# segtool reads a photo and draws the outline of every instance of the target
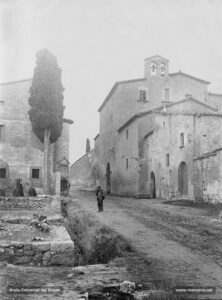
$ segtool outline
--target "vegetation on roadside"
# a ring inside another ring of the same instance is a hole
[[[63,215],[65,218],[65,225],[68,232],[75,245],[75,265],[77,266],[93,264],[108,263],[112,261],[115,265],[118,260],[118,256],[122,262],[122,257],[127,255],[126,253],[135,251],[126,239],[108,227],[101,224],[94,215],[82,209],[80,203],[77,201],[71,204],[76,208],[70,211],[68,207],[63,205],[62,207]],[[148,282],[147,290],[144,290],[143,300],[149,299],[150,300],[173,300],[192,299],[186,295],[174,294],[168,283],[160,281],[154,282],[156,280]],[[105,295],[102,290],[98,293]],[[146,295],[146,291],[148,291],[148,295]],[[95,297],[98,297],[97,293]]]
[[[75,265],[82,265],[103,263],[107,263],[117,257],[123,256],[126,251],[128,252],[133,251],[129,243],[123,237],[104,225],[102,225],[95,219],[93,215],[83,210],[77,210],[74,215],[70,216],[66,219],[65,224],[67,230],[70,236],[74,243],[75,247],[74,253],[75,257]]]

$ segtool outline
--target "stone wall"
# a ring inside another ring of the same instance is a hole
[[[200,155],[218,148],[222,147],[222,117],[219,115],[203,115],[205,114],[196,117],[196,127],[195,152],[195,156],[199,156]]]
[[[209,93],[208,96],[207,102],[208,104],[213,106],[218,109],[218,110],[221,114],[222,110],[222,94]]]
[[[208,158],[208,164],[198,161],[193,160],[200,155],[218,148],[222,147],[222,138],[221,134],[222,118],[219,116],[214,116],[206,114],[195,115],[173,114],[165,114],[156,114],[154,121],[154,131],[147,138],[144,142],[144,157],[148,163],[144,165],[144,169],[148,174],[147,178],[143,172],[139,183],[142,189],[141,193],[149,193],[150,175],[154,171],[156,182],[156,196],[162,198],[168,198],[172,195],[179,196],[178,183],[178,171],[181,162],[185,162],[188,170],[188,198],[201,198],[204,193],[203,184],[203,174],[209,174],[205,180],[209,189],[213,190],[220,183],[220,169],[219,158],[215,161]],[[184,146],[180,146],[180,134],[184,133]],[[167,154],[169,154],[169,165],[167,165]],[[144,180],[147,180],[148,176],[148,180],[145,185]]]
[[[21,178],[24,187],[27,182],[40,191],[42,190],[44,155],[44,146],[32,131],[32,129],[28,113],[30,107],[28,103],[29,91],[32,79],[2,84],[0,84],[0,124],[3,129],[0,142],[0,164],[6,164],[9,166],[6,179],[0,177],[0,189],[6,190],[10,193],[14,189],[16,180]],[[55,160],[60,160],[64,157],[69,158],[69,122],[64,122],[62,134],[56,143],[50,146],[49,153],[49,158],[51,185],[53,191],[55,184],[54,167]],[[33,168],[39,169],[40,177],[37,179],[33,179],[31,174]]]
[[[93,164],[94,156],[95,158],[94,150],[93,150],[86,154],[78,160],[71,166],[70,171],[70,180],[72,187],[78,186],[85,187],[94,187],[96,184],[96,180],[95,178],[96,174],[93,174],[93,167],[92,169]]]
[[[29,106],[28,104],[29,90],[31,83],[31,79],[10,84],[0,85],[0,97],[4,104],[2,104],[3,110],[0,121],[4,128],[4,139],[0,141],[0,152],[1,160],[5,162],[9,165],[9,170],[8,177],[9,181],[5,184],[4,180],[0,178],[0,188],[4,189],[9,186],[15,186],[15,179],[22,179],[23,182],[30,182],[31,167],[41,168],[43,164],[43,145],[32,132],[31,126],[28,115]],[[36,186],[41,185],[42,176],[40,178]]]
[[[50,204],[52,200],[48,198],[43,198],[31,197],[25,198],[27,197],[0,197],[0,208],[1,210],[17,208],[34,209],[41,209],[45,207],[49,204]]]
[[[169,198],[171,194],[178,195],[178,169],[181,162],[185,162],[188,169],[188,194],[191,198],[193,195],[193,142],[193,116],[175,115],[162,115],[157,114],[154,119],[155,125],[153,134],[149,135],[146,140],[146,149],[144,157],[147,161],[148,182],[145,187],[145,193],[150,192],[150,176],[152,171],[155,175],[156,191],[156,197],[161,198]],[[184,146],[180,146],[180,134],[184,132]],[[169,165],[167,165],[167,153],[169,156]]]
[[[186,94],[190,95],[194,98],[200,101],[206,101],[208,95],[207,84],[203,82],[199,81],[183,75],[179,72],[180,73],[175,73],[178,75],[170,75],[169,87],[171,92],[172,98],[171,96],[171,101],[175,102],[181,100],[185,98]]]
[[[5,261],[13,264],[38,265],[50,266],[51,265],[60,265],[73,266],[74,262],[74,244],[67,232],[64,225],[64,219],[61,215],[61,199],[57,197],[44,198],[32,197],[28,199],[24,197],[13,199],[5,197],[0,197],[0,209],[4,212],[0,217],[0,227],[1,231],[0,242],[0,262]],[[47,223],[50,230],[40,230],[44,228],[32,221],[41,221],[43,216],[47,217]],[[68,202],[70,198],[65,198],[66,202]]]
[[[74,246],[72,241],[63,242],[65,241],[61,242],[36,242],[30,243],[16,242],[12,242],[8,244],[1,244],[0,249],[0,261],[8,261],[9,263],[25,265],[42,265],[46,266],[55,265],[59,265],[74,266]]]
[[[180,197],[178,177],[180,164],[185,163],[187,168],[188,188],[188,193],[185,195],[191,199],[203,197],[203,178],[200,163],[193,160],[199,156],[207,152],[222,147],[222,137],[221,132],[222,120],[221,116],[214,113],[209,109],[198,104],[194,103],[193,110],[191,104],[187,100],[187,105],[180,103],[181,107],[177,109],[173,108],[166,112],[152,112],[139,117],[125,127],[119,134],[119,140],[117,146],[116,167],[112,172],[112,183],[114,192],[123,195],[142,195],[146,196],[150,194],[151,173],[153,172],[155,177],[156,191],[156,197],[161,198],[165,198]],[[208,190],[213,190],[218,185],[220,165],[218,159],[216,163],[205,166],[202,170],[207,170],[214,183],[208,185]],[[181,146],[181,136],[182,132],[184,137],[184,144]],[[116,177],[118,183],[115,187],[113,181]],[[128,170],[126,167],[126,160],[128,157]],[[167,154],[169,161],[169,166],[167,162]],[[199,114],[194,113],[199,110]],[[209,198],[210,193],[207,192]]]
[[[221,162],[222,156],[221,149],[217,151],[198,159],[194,160],[195,166],[195,178],[194,176],[195,184],[194,193],[196,200],[214,203],[222,202],[222,171]]]
[[[119,133],[119,141],[117,151],[118,154],[116,158],[116,163],[115,168],[116,169],[112,170],[111,179],[112,179],[111,184],[112,191],[121,195],[132,195],[137,196],[138,192],[138,174],[139,166],[138,143],[138,120],[132,123]]]

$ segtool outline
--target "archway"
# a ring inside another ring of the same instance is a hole
[[[179,166],[178,171],[178,187],[179,195],[182,196],[187,196],[188,194],[188,174],[186,162],[182,161]]]
[[[106,188],[107,194],[111,194],[111,171],[109,162],[107,163],[106,172]]]
[[[156,190],[155,181],[155,177],[154,172],[151,172],[150,177],[150,198],[152,199],[156,198]]]

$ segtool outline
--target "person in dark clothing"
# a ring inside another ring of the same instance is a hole
[[[96,191],[97,200],[98,206],[98,212],[102,212],[103,210],[103,200],[105,199],[105,195],[103,190],[102,190],[100,186],[99,185]]]

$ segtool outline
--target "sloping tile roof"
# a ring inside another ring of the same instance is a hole
[[[0,83],[0,86],[8,85],[20,83],[28,81],[32,81],[32,78],[28,78],[30,79],[25,79],[14,81],[2,83]]]
[[[74,162],[71,166],[71,168],[82,159],[87,156],[88,156],[94,152],[96,150],[93,149],[91,150],[87,153],[86,153]]]
[[[218,111],[217,109],[207,104],[196,99],[192,97],[188,97],[190,98],[186,98],[179,101],[164,105],[166,106],[164,107],[169,107],[173,106],[186,102],[191,101],[196,103],[209,109],[213,111]]]
[[[162,60],[169,61],[169,60],[159,55],[156,55],[152,56],[144,59],[146,60],[150,59],[148,60],[155,59],[161,58],[160,59]]]
[[[222,94],[215,93],[209,92],[208,95],[211,96],[222,97]]]
[[[98,112],[101,112],[103,108],[112,96],[116,90],[119,85],[122,84],[136,82],[148,80],[145,78],[137,78],[139,79],[135,79],[123,81],[118,81],[115,83],[107,96],[100,107],[99,106]]]
[[[121,125],[117,131],[119,132],[119,133],[131,123],[138,118],[153,112],[159,112],[163,110],[165,106],[167,108],[173,106],[178,105],[185,102],[191,101],[199,104],[200,105],[205,107],[215,112],[218,110],[198,100],[191,97],[189,98],[183,99],[179,101],[164,105],[145,111],[140,112],[134,115],[122,125]],[[216,113],[215,115],[217,115]]]
[[[187,77],[194,80],[207,84],[210,84],[210,82],[193,76],[185,73],[181,71],[174,73],[170,73],[169,76],[178,76],[178,75],[182,76]]]
[[[94,140],[95,140],[101,135],[99,133],[95,136]]]
[[[207,152],[201,155],[194,158],[193,160],[198,160],[210,157],[210,156],[214,156],[218,154],[217,153],[218,151],[222,151],[222,150],[221,146],[220,148],[215,149],[209,152]]]
[[[98,110],[98,112],[101,112],[104,107],[109,100],[112,96],[116,90],[119,85],[121,84],[135,82],[144,81],[148,79],[144,78],[139,78],[137,79],[128,80],[122,81],[118,81],[114,84],[112,88],[105,99],[101,105]],[[170,73],[169,75],[170,77],[175,76],[183,76],[197,81],[201,82],[205,84],[210,84],[210,82],[193,76],[180,71],[175,73]],[[161,56],[158,57],[162,58]],[[154,55],[153,57],[155,57]],[[151,56],[150,58],[152,58]]]

